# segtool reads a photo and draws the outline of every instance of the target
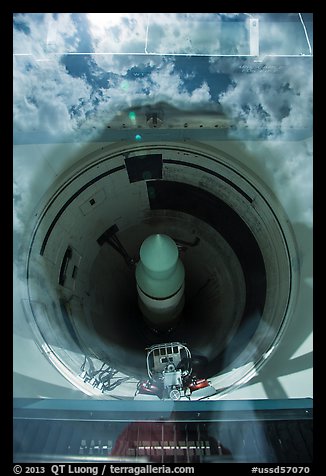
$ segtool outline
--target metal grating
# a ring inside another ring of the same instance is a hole
[[[121,411],[114,417],[114,413],[107,412],[107,418],[103,418],[100,414],[85,412],[84,418],[79,414],[68,418],[64,411],[60,418],[52,412],[36,409],[25,412],[20,411],[14,418],[14,462],[79,461],[122,461],[168,463],[228,462],[261,462],[312,463],[312,412],[300,409],[289,412],[269,411],[257,412],[257,417],[253,419],[253,412],[236,411],[230,412],[197,412],[192,401],[187,404],[187,413],[175,411],[159,418],[150,412],[143,413],[138,411],[130,419],[130,402],[125,403],[129,411],[126,418],[121,418]],[[194,413],[188,411],[194,407]]]

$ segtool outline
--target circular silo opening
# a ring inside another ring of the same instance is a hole
[[[260,180],[231,157],[202,145],[168,144],[134,145],[104,149],[82,160],[58,180],[38,210],[27,254],[27,284],[28,316],[40,343],[50,359],[67,378],[86,393],[104,397],[130,398],[134,394],[136,382],[146,374],[145,348],[153,343],[178,340],[186,343],[195,355],[207,359],[202,374],[210,379],[220,396],[251,378],[274,349],[291,314],[296,295],[296,283],[290,265],[296,258],[295,246],[289,224],[276,199]],[[185,304],[179,324],[170,333],[155,333],[147,326],[139,311],[134,271],[127,265],[126,254],[136,261],[142,241],[152,233],[166,233],[180,244],[180,255],[186,271]],[[112,228],[122,248],[118,249],[108,240],[101,241],[100,237]],[[100,388],[95,377],[106,371],[111,384]],[[84,378],[87,367],[94,378]]]

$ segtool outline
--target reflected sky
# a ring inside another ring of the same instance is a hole
[[[312,221],[312,145],[294,146],[277,142],[310,137],[312,133],[312,14],[236,13],[161,13],[157,14],[133,13],[20,13],[13,16],[13,112],[14,144],[29,144],[95,141],[121,111],[162,102],[187,113],[202,111],[215,112],[227,118],[233,126],[225,131],[225,139],[245,140],[249,138],[270,140],[268,155],[272,153],[274,159],[263,165],[277,177],[280,190],[291,199],[291,187],[283,188],[290,180],[295,188],[302,187],[302,194],[297,205],[299,221]],[[14,177],[16,203],[23,203],[22,196],[28,185],[24,170],[17,168]],[[257,152],[257,144],[248,147]],[[134,137],[142,136],[136,131]]]
[[[32,189],[43,161],[59,175],[58,171],[46,156],[46,148],[36,150],[38,144],[84,143],[97,141],[104,129],[108,135],[104,138],[111,141],[108,128],[122,112],[148,105],[163,103],[192,117],[202,111],[226,117],[231,125],[219,138],[238,141],[264,172],[265,182],[271,186],[294,225],[299,223],[310,231],[312,226],[312,126],[313,122],[312,51],[313,41],[312,14],[239,13],[211,14],[172,13],[168,14],[122,13],[20,13],[13,16],[13,115],[14,145],[18,146],[14,152],[14,234],[22,238],[27,219],[26,206],[32,194]],[[136,142],[143,136],[137,129],[137,114],[129,116]],[[306,272],[310,280],[311,269]]]
[[[44,14],[26,13],[14,15],[13,45],[14,53],[14,139],[17,144],[28,140],[25,134],[40,131],[50,136],[76,133],[91,132],[104,126],[120,111],[133,106],[161,102],[167,102],[178,108],[190,110],[200,107],[212,110],[221,108],[225,114],[253,128],[259,127],[278,133],[289,127],[301,128],[308,127],[311,122],[311,60],[307,58],[293,59],[292,55],[309,55],[312,41],[311,16],[307,14],[303,25],[298,14],[171,14],[108,13],[72,14]],[[249,56],[258,50],[261,57]]]

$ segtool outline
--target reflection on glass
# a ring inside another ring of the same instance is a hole
[[[53,149],[59,144],[86,142],[113,142],[125,140],[143,144],[152,139],[151,132],[156,129],[156,139],[168,142],[175,140],[265,140],[271,143],[246,144],[248,151],[270,158],[259,164],[275,179],[275,190],[286,209],[290,207],[295,219],[311,224],[312,195],[311,178],[312,145],[300,141],[312,136],[312,61],[310,57],[295,58],[192,56],[198,54],[222,54],[248,55],[252,48],[253,38],[259,41],[259,52],[291,54],[307,45],[302,22],[297,14],[47,14],[14,14],[14,141],[15,145],[14,180],[15,199],[14,210],[15,234],[24,233],[25,209],[31,189],[36,193],[46,178],[31,186],[34,174],[41,170],[40,164],[49,164],[53,173],[58,174],[64,168],[65,157]],[[107,53],[128,53],[142,43],[146,50],[158,53],[165,51],[165,55],[112,55]],[[304,23],[311,38],[311,15],[302,15]],[[292,206],[294,191],[300,183],[301,194]],[[149,180],[153,176],[146,170],[142,179]],[[168,56],[173,51],[184,56]]]

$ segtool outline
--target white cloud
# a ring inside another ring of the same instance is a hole
[[[147,24],[147,14],[131,13],[126,14],[114,13],[88,13],[86,16],[89,26],[89,33],[91,40],[91,51],[95,53],[93,59],[96,65],[104,71],[121,75],[125,75],[129,69],[135,66],[143,67],[161,63],[161,58],[145,57],[145,51]],[[144,53],[144,57],[140,56],[136,57],[131,55],[116,56],[109,53]]]
[[[26,210],[30,201],[30,198],[37,193],[37,189],[39,184],[35,182],[35,178],[42,170],[42,159],[36,145],[14,146],[13,174],[13,225],[14,231],[18,234],[23,233],[24,227],[31,211],[26,215]],[[41,187],[48,178],[49,173],[43,174]]]
[[[65,134],[95,127],[99,130],[119,112],[132,106],[166,102],[178,108],[190,110],[213,105],[209,87],[204,77],[200,86],[190,92],[186,88],[182,77],[174,68],[174,57],[146,56],[93,55],[90,59],[107,72],[116,73],[110,77],[109,89],[92,87],[84,77],[73,77],[60,61],[61,56],[48,54],[54,46],[63,51],[76,47],[79,41],[74,23],[70,14],[59,14],[55,17],[51,14],[16,15],[16,21],[24,22],[30,33],[14,29],[14,48],[34,56],[15,56],[14,61],[14,130],[20,132],[36,131],[54,135],[57,139]],[[279,146],[269,141],[269,150],[273,152],[275,159],[263,163],[267,173],[272,170],[285,196],[290,200],[295,187],[300,188],[302,200],[301,212],[297,212],[298,218],[310,220],[312,204],[311,149],[304,145],[301,151],[294,147],[288,147],[284,141],[291,130],[302,128],[309,131],[312,123],[312,78],[311,69],[305,58],[280,62],[271,59],[262,63],[243,61],[238,58],[224,60],[220,58],[211,61],[211,73],[222,71],[232,75],[232,86],[218,98],[227,116],[239,124],[264,132],[268,129],[272,140],[280,139],[284,145]],[[146,38],[147,14],[109,14],[89,14],[88,18],[93,52],[128,52],[143,45]],[[179,41],[177,48],[185,48],[189,39],[200,48],[204,48],[210,34],[204,31],[212,25],[217,28],[221,26],[219,22],[214,23],[207,14],[151,14],[150,28],[152,45],[157,41],[157,48],[174,48]],[[148,66],[152,73],[127,79],[125,75],[133,67],[142,71]],[[24,189],[24,185],[17,181],[16,190]],[[94,67],[93,77],[101,73]],[[18,213],[14,221],[19,226]],[[36,62],[37,58],[49,60]],[[288,187],[288,180],[293,185]]]
[[[304,224],[311,229],[313,222],[313,154],[312,137],[302,141],[290,141],[284,140],[279,135],[279,140],[257,141],[245,142],[245,148],[257,163],[257,169],[267,185],[273,190],[291,222]]]
[[[91,107],[90,103],[91,88],[85,80],[71,76],[56,57],[50,61],[37,63],[32,58],[24,57],[14,57],[13,83],[14,95],[13,117],[15,130],[24,132],[33,130],[44,131],[50,134],[56,134],[60,136],[75,130],[84,119],[88,108]],[[79,108],[76,115],[69,111],[72,107]]]
[[[134,53],[143,54],[136,61],[141,65],[150,64],[160,65],[161,57],[155,55],[194,54],[217,54],[221,53],[248,54],[249,50],[247,29],[248,22],[235,22],[231,21],[222,23],[221,19],[236,20],[239,13],[218,14],[204,13],[131,13],[126,14],[114,13],[88,13],[87,17],[89,24],[89,31],[91,38],[91,51],[97,54],[94,58],[98,66],[104,70],[124,74],[134,63],[136,58],[129,56],[114,56],[109,53],[120,54]],[[147,54],[155,54],[148,57]]]
[[[15,22],[25,25],[25,30],[14,28],[13,42],[14,46],[14,53],[22,53],[27,56],[14,55],[13,80],[14,104],[13,110],[14,128],[17,132],[40,131],[61,136],[76,129],[84,119],[89,106],[91,88],[85,80],[71,76],[61,62],[61,56],[50,54],[54,51],[66,51],[74,48],[79,42],[75,25],[70,14],[60,14],[56,16],[49,14],[28,14],[15,16]],[[74,114],[70,113],[73,107],[78,108],[78,112]]]
[[[22,184],[15,178],[13,182],[13,193],[14,197],[13,202],[13,228],[16,232],[20,234],[23,232],[24,226],[24,215],[21,210],[22,210]]]
[[[27,14],[19,14],[14,16],[15,23],[23,25],[24,29],[15,28],[13,38],[13,50],[14,54],[31,54],[37,59],[46,58],[49,53],[54,52],[65,52],[74,50],[78,46],[79,40],[76,27],[70,13],[61,13],[56,16],[51,13],[40,14],[32,13]]]
[[[259,26],[259,34],[260,50],[262,55],[267,54],[283,54],[287,55],[294,54],[309,54],[309,49],[304,30],[297,14],[293,15],[292,21],[276,21],[271,18],[269,14],[261,14],[256,17],[260,19]]]
[[[311,64],[304,59],[294,61],[289,59],[284,61],[281,68],[276,72],[269,72],[276,60],[270,60],[264,68],[253,73],[245,73],[235,74],[231,76],[233,84],[228,90],[220,95],[219,100],[226,114],[230,117],[253,128],[261,129],[268,128],[273,135],[284,134],[291,128],[312,128],[312,77]]]
[[[92,40],[92,51],[98,53],[132,53],[139,52],[144,53],[147,25],[147,15],[134,13],[125,14],[113,13],[88,13],[87,17],[89,25],[89,30]]]
[[[72,76],[61,62],[61,56],[48,53],[49,45],[54,44],[63,51],[67,51],[69,42],[75,40],[76,28],[69,14],[60,14],[55,19],[52,14],[38,15],[16,15],[16,21],[23,22],[30,33],[14,29],[14,45],[23,45],[20,51],[29,52],[34,56],[14,56],[14,129],[16,133],[36,131],[52,135],[56,137],[94,127],[101,128],[120,111],[133,105],[163,101],[182,107],[186,104],[188,108],[210,100],[209,86],[204,82],[191,93],[186,90],[180,76],[174,70],[174,57],[167,59],[160,57],[94,55],[90,58],[96,65],[117,76],[110,78],[109,89],[102,88],[96,89],[87,82],[86,78]],[[134,51],[135,39],[142,37],[147,25],[147,16],[143,14],[130,14],[127,19],[123,14],[89,14],[88,18],[90,25],[90,32],[93,42],[92,48],[96,52],[105,51],[114,43],[119,51],[128,51],[129,45]],[[135,77],[127,81],[124,76],[130,68],[137,68],[141,71],[146,67],[153,70],[151,74]],[[49,40],[49,25],[55,23],[55,41]],[[95,68],[92,72],[94,78],[101,73]],[[47,61],[36,61],[42,59]]]
[[[167,62],[161,67],[153,71],[150,77],[151,85],[148,99],[154,102],[159,102],[161,101],[169,103],[176,107],[183,109],[192,109],[199,105],[203,106],[211,101],[211,97],[209,88],[206,82],[203,82],[200,87],[195,89],[191,92],[188,92],[180,75],[174,71],[174,66],[173,62]]]
[[[312,98],[313,94],[312,77],[312,61],[307,58],[282,58],[282,60],[269,58],[259,63],[236,58],[229,61],[218,59],[211,59],[211,70],[229,74],[232,82],[228,89],[218,97],[225,115],[238,127],[230,132],[230,137],[241,140],[245,139],[247,131],[270,139],[264,142],[257,141],[247,142],[246,147],[252,156],[257,158],[266,183],[270,183],[293,222],[300,222],[312,227],[313,191],[312,133],[313,115]],[[293,134],[302,134],[309,139],[305,141],[293,140]]]
[[[211,104],[211,97],[209,87],[205,81],[197,88],[190,92],[185,87],[184,82],[179,74],[174,71],[174,62],[171,58],[170,60],[161,60],[161,64],[156,67],[151,73],[145,76],[127,80],[122,76],[118,76],[112,81],[109,89],[100,89],[94,94],[93,99],[98,98],[98,104],[91,113],[87,121],[87,127],[95,127],[99,130],[123,110],[133,107],[161,102],[165,102],[179,108],[191,110],[199,106],[202,108],[207,104]]]

